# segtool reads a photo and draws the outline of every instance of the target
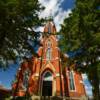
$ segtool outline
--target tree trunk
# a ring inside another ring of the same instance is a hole
[[[92,86],[92,91],[94,100],[100,100],[100,96],[99,83],[99,79],[98,75],[97,64],[93,64],[90,69],[90,73],[89,71],[88,76]]]
[[[93,74],[94,74],[92,81],[94,82],[92,82],[93,90],[92,88],[94,100],[99,100],[100,99],[100,95],[99,91],[100,93],[99,88],[99,80],[97,70],[96,66],[95,65],[95,70]]]

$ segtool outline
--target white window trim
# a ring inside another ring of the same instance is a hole
[[[69,71],[68,74],[69,78],[70,78],[69,73],[72,72],[73,77],[74,87],[75,89],[73,90],[70,89],[70,79],[69,80],[69,91],[72,92],[76,92],[76,86],[75,83],[74,74],[75,74],[73,70],[72,71]]]
[[[56,77],[59,77],[61,75],[58,73],[56,73]]]

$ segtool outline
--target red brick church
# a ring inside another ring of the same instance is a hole
[[[27,60],[22,63],[19,70],[18,70],[16,78],[17,80],[12,86],[13,91],[14,95],[22,96],[25,95],[26,92],[30,94],[31,95],[50,96],[59,96],[76,97],[80,97],[84,95],[86,95],[85,92],[85,90],[82,78],[81,73],[74,71],[74,65],[73,63],[72,67],[63,67],[63,65],[61,57],[61,52],[58,46],[58,41],[56,33],[56,28],[54,23],[52,22],[54,21],[48,21],[45,26],[44,29],[44,34],[46,34],[42,36],[41,42],[42,46],[40,46],[37,53],[38,53],[38,57],[37,57],[33,55],[33,57]]]

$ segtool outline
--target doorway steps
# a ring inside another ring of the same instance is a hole
[[[80,97],[67,97],[55,96],[32,96],[32,100],[88,100],[88,97],[84,96]]]

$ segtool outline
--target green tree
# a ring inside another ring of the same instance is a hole
[[[80,0],[76,0],[75,6],[72,12],[68,18],[65,18],[64,22],[61,26],[61,32],[60,32],[62,36],[61,41],[60,39],[60,43],[61,49],[65,52],[73,52],[77,54],[71,59],[71,60],[79,62],[82,64],[84,62],[86,62],[86,66],[84,68],[78,67],[78,70],[86,72],[88,76],[93,88],[92,87],[93,91],[94,99],[99,100],[100,96],[99,83],[100,85],[100,75],[99,77],[100,71],[100,61],[98,59],[100,56],[100,16],[100,1],[98,0]],[[79,52],[81,53],[76,53]]]
[[[36,41],[39,36],[39,34],[38,32],[36,33],[33,28],[36,28],[38,26],[43,25],[41,24],[45,21],[44,20],[39,18],[39,12],[43,10],[45,8],[43,7],[42,7],[38,0],[0,0],[0,63],[7,64],[9,60],[15,60],[17,56],[22,57],[24,55],[33,51],[34,52],[32,45],[30,47],[30,41]]]

